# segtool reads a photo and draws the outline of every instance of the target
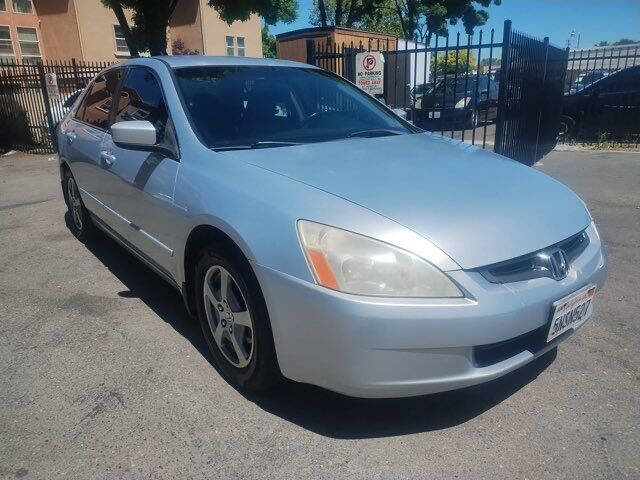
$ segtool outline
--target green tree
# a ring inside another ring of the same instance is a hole
[[[429,43],[433,34],[447,36],[448,26],[462,22],[467,34],[473,34],[474,28],[484,25],[489,17],[488,12],[479,7],[487,7],[491,4],[500,5],[502,0],[383,0],[366,2],[362,0],[354,0],[356,5],[360,5],[359,16],[352,18],[353,22],[349,23],[349,15],[345,13],[350,10],[353,0],[315,0],[310,17],[310,23],[314,25],[333,25],[360,28],[410,39],[418,38],[422,42]],[[322,20],[323,7],[325,11],[325,24]]]
[[[389,0],[315,0],[310,15],[310,24],[325,27],[331,25],[352,28],[364,28],[362,22],[366,20],[373,21],[380,18],[381,14],[379,10],[382,5],[389,3]]]
[[[131,55],[136,56],[143,51],[149,51],[151,55],[167,55],[166,31],[172,14],[180,0],[102,0],[104,5],[112,9],[121,27]],[[218,11],[222,19],[230,24],[237,20],[247,20],[251,14],[259,14],[267,24],[274,24],[278,21],[291,22],[297,17],[297,0],[208,0],[208,5]],[[130,26],[124,13],[125,9],[131,10],[132,14],[133,26]]]
[[[275,36],[269,33],[269,28],[267,24],[264,24],[262,28],[262,45],[263,57],[268,58],[277,58],[277,47],[276,49],[277,42]]]
[[[614,46],[620,46],[633,44],[638,43],[640,43],[638,40],[634,40],[626,38],[621,38],[621,39],[617,41],[612,44]]]
[[[468,69],[469,73],[477,69],[477,64],[476,57],[472,51],[465,49],[454,51],[448,51],[446,55],[439,55],[437,59],[432,55],[430,64],[431,74],[431,79],[445,75],[449,75],[465,73]]]
[[[444,36],[448,36],[448,25],[456,25],[461,21],[466,33],[471,35],[476,27],[485,25],[489,17],[488,12],[478,7],[489,7],[492,3],[499,6],[502,0],[395,0],[397,7],[397,14],[401,20],[402,27],[405,38],[413,38],[417,36],[421,42],[429,43],[433,34]]]

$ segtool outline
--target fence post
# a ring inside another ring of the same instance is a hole
[[[538,113],[538,117],[536,139],[533,162],[534,164],[538,159],[538,149],[540,137],[540,131],[542,112],[543,106],[545,105],[546,95],[546,84],[548,61],[549,41],[549,37],[544,37],[544,46],[545,50],[544,57],[544,66],[542,84],[542,93],[543,97],[538,105],[539,110]]]
[[[505,20],[504,24],[502,48],[499,85],[497,114],[496,123],[496,129],[494,141],[494,151],[501,154],[501,146],[504,127],[505,115],[504,116],[505,105],[507,98],[507,91],[509,72],[509,54],[511,39],[511,20]]]
[[[40,79],[40,83],[43,96],[44,104],[49,131],[51,138],[51,142],[53,147],[56,152],[57,150],[57,140],[55,136],[55,129],[50,103],[50,101],[47,89],[45,77],[45,70],[43,64],[38,64],[38,70]]]
[[[306,46],[307,58],[306,63],[313,65],[315,65],[315,44],[314,40],[310,39],[306,39]]]
[[[71,63],[72,61],[72,67],[74,76],[75,86],[76,89],[81,88],[80,82],[79,79],[77,66],[76,59],[72,57]]]

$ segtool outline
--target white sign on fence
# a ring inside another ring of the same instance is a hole
[[[59,99],[60,94],[57,81],[57,77],[56,73],[45,73],[45,81],[48,95],[50,99]]]
[[[355,77],[357,86],[370,95],[380,95],[384,94],[384,58],[382,53],[377,51],[371,52],[364,52],[356,54],[355,61],[356,62],[355,69],[356,73]]]

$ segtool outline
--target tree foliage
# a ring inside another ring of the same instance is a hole
[[[456,25],[461,21],[467,34],[472,34],[475,28],[484,25],[488,19],[489,15],[485,8],[492,4],[500,5],[502,0],[382,0],[376,1],[354,0],[315,0],[310,17],[310,23],[317,25],[323,25],[321,15],[322,5],[326,10],[326,24],[353,27],[400,36],[409,39],[417,38],[423,42],[429,42],[433,34],[446,36],[450,25]],[[360,15],[350,24],[345,13],[351,5],[352,1],[361,6]]]
[[[486,8],[493,4],[500,5],[502,0],[395,0],[398,6],[398,15],[400,16],[405,38],[413,38],[417,35],[420,41],[428,43],[433,35],[448,36],[448,25],[456,26],[461,21],[467,34],[472,35],[476,27],[484,26],[489,17],[488,11],[481,8]]]
[[[102,0],[103,4],[114,11],[119,23],[132,56],[136,56],[143,51],[149,51],[151,55],[167,55],[167,28],[172,14],[180,0]],[[245,21],[253,14],[259,14],[267,24],[273,24],[279,21],[290,22],[296,19],[297,13],[297,0],[208,0],[208,5],[217,10],[221,18],[229,24],[236,20]],[[131,10],[133,25],[130,26],[124,13],[125,10]]]
[[[477,69],[477,64],[476,58],[473,52],[467,49],[454,51],[450,50],[446,55],[438,56],[437,60],[433,55],[431,59],[430,67],[431,71],[431,79],[445,75],[452,75],[456,73],[460,74],[464,73],[468,70],[470,74]]]
[[[638,43],[640,43],[640,41],[626,38],[621,38],[621,39],[617,41],[610,44],[608,41],[602,41],[598,42],[595,46],[601,47],[606,46],[621,46],[633,44]]]
[[[262,28],[262,50],[264,58],[277,58],[277,44],[276,37],[269,33],[269,28],[266,23]]]
[[[339,26],[351,28],[365,28],[363,22],[373,22],[380,19],[381,15],[380,8],[390,2],[387,0],[315,0],[310,16],[310,24],[324,27],[331,26]]]
[[[198,49],[191,49],[186,46],[181,38],[176,38],[172,43],[172,48],[171,55],[199,55],[200,53]]]

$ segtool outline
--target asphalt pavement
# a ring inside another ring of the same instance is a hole
[[[553,152],[537,167],[573,188],[588,203],[611,258],[608,283],[598,296],[594,318],[559,348],[523,369],[488,384],[443,394],[399,400],[363,400],[347,398],[315,387],[290,383],[265,395],[245,395],[229,386],[212,366],[198,325],[187,316],[178,294],[114,242],[104,237],[84,246],[67,229],[55,157],[18,154],[0,157],[0,478],[50,479],[163,478],[323,479],[510,478],[640,479],[640,216],[640,153]]]

